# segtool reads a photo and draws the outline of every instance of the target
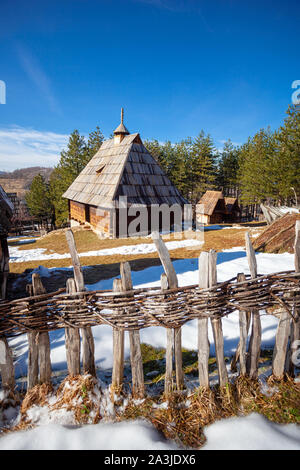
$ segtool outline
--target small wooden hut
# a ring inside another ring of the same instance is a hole
[[[222,191],[207,190],[204,194],[199,201],[196,206],[196,218],[199,223],[208,224],[214,224],[223,222],[225,217],[226,211],[225,203]]]
[[[0,184],[0,298],[5,300],[6,294],[6,288],[9,270],[9,255],[7,239],[8,232],[10,228],[11,224],[11,220],[13,213],[13,206],[6,193]]]
[[[241,219],[241,209],[238,203],[238,199],[234,197],[225,197],[224,200],[225,201],[226,213],[225,221],[228,222],[239,222]]]
[[[113,138],[103,142],[99,150],[63,195],[69,202],[69,219],[72,226],[80,224],[89,224],[97,233],[105,236],[114,237],[125,236],[120,230],[120,197],[126,198],[127,210],[133,207],[143,206],[147,208],[149,221],[147,234],[152,231],[150,209],[155,205],[166,205],[170,208],[174,205],[182,206],[187,203],[178,190],[171,182],[158,163],[145,147],[138,133],[130,134],[123,122],[123,109],[121,109],[121,124],[115,129]],[[133,217],[128,215],[128,225]]]
[[[200,199],[196,206],[196,215],[198,223],[208,224],[229,223],[238,222],[240,219],[240,209],[237,198],[231,197],[224,197],[222,191],[208,190]]]

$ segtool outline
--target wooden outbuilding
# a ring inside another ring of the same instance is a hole
[[[237,198],[229,197],[224,197],[222,191],[208,190],[204,194],[199,201],[196,206],[196,216],[198,223],[207,224],[230,223],[238,222],[240,219],[240,209]]]
[[[9,252],[8,248],[7,237],[11,224],[11,220],[13,213],[13,206],[2,186],[0,184],[0,298],[5,300],[6,294],[6,288],[9,270]]]
[[[119,217],[121,212],[120,197],[125,204],[128,215],[127,224],[133,219],[132,213],[134,208],[138,209],[140,205],[148,209],[148,233],[152,232],[150,208],[163,204],[170,208],[174,205],[182,207],[188,203],[168,178],[158,163],[145,147],[138,133],[130,134],[123,122],[123,108],[121,114],[121,122],[114,132],[114,137],[103,142],[99,150],[62,196],[69,200],[69,218],[72,226],[80,224],[88,224],[99,234],[110,237],[124,236],[124,230],[119,228],[122,222]]]

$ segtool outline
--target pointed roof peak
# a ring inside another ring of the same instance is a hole
[[[122,134],[125,135],[129,135],[129,131],[127,129],[124,125],[123,123],[124,117],[124,110],[125,109],[121,108],[121,122],[119,126],[114,130],[114,135]]]

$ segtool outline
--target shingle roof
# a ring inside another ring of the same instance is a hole
[[[116,207],[119,196],[127,196],[127,205],[140,204],[166,204],[171,205],[176,203],[181,205],[187,202],[165,174],[157,162],[151,155],[143,144],[138,133],[125,136],[119,144],[114,143],[114,138],[103,142],[99,150],[86,166],[64,194],[63,197],[82,203],[107,208]]]
[[[201,198],[197,204],[197,212],[208,215],[212,215],[219,200],[223,200],[223,204],[224,202],[223,195],[222,191],[220,191],[208,190]],[[224,204],[224,209],[225,209],[225,205]]]

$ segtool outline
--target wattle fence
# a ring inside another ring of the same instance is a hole
[[[225,386],[228,381],[228,373],[225,361],[222,319],[235,311],[239,311],[239,343],[231,364],[233,371],[239,366],[239,374],[248,376],[253,379],[257,378],[261,347],[261,313],[274,315],[279,319],[273,355],[273,375],[279,380],[286,374],[294,375],[294,359],[300,343],[300,220],[296,225],[295,252],[295,270],[258,276],[255,254],[248,233],[246,233],[246,249],[251,275],[240,273],[234,278],[222,283],[217,283],[217,252],[201,252],[199,259],[199,281],[197,285],[178,287],[178,280],[166,246],[158,234],[152,236],[165,272],[161,277],[161,287],[133,289],[129,262],[120,263],[120,279],[115,279],[112,290],[86,291],[81,267],[72,231],[68,229],[66,233],[74,269],[74,278],[67,281],[66,287],[47,294],[38,275],[32,274],[32,284],[27,285],[28,297],[11,301],[0,301],[0,367],[3,387],[15,388],[15,376],[12,352],[7,338],[26,333],[28,338],[28,365],[27,390],[38,384],[51,382],[51,368],[49,332],[64,327],[68,373],[73,376],[83,373],[96,374],[92,326],[108,324],[113,329],[113,343],[112,396],[120,393],[123,387],[124,365],[124,333],[128,331],[130,342],[130,358],[132,377],[132,394],[136,397],[143,397],[145,393],[143,366],[140,339],[140,329],[158,326],[166,328],[166,351],[165,394],[184,389],[184,377],[182,361],[181,327],[189,321],[197,319],[199,386],[209,387],[209,362],[210,346],[208,338],[208,322],[211,322],[215,346],[216,359],[220,386]]]

